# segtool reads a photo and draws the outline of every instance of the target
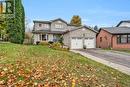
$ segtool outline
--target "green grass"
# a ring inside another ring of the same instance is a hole
[[[47,86],[54,87],[103,87],[130,87],[130,76],[124,74],[114,69],[108,67],[104,65],[91,60],[84,57],[78,54],[73,53],[71,52],[54,50],[45,46],[37,46],[29,45],[31,46],[24,45],[20,45],[9,43],[7,44],[0,44],[0,87],[3,83],[3,85],[7,85],[11,84],[20,86],[26,85],[29,87],[36,85],[41,85],[41,87]],[[5,73],[2,77],[1,72]],[[11,79],[13,83],[9,82],[10,78]],[[13,77],[13,80],[11,76],[15,77],[15,80]]]
[[[130,49],[128,50],[129,49],[126,49],[122,50],[115,50],[118,51],[123,52],[130,53]]]

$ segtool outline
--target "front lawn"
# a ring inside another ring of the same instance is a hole
[[[130,53],[130,49],[126,49],[122,50],[115,50],[118,51],[123,52]]]
[[[76,54],[71,52],[54,50],[50,48],[43,46],[33,46],[20,45],[8,43],[9,44],[0,44],[0,87],[2,86],[21,87],[67,87],[130,87],[130,76],[123,74],[120,72],[104,65],[91,60],[84,57],[78,54]]]
[[[116,51],[115,52],[125,53],[129,53],[130,55],[130,49],[111,49],[107,48],[109,49],[102,49],[105,51],[114,51],[112,52]]]

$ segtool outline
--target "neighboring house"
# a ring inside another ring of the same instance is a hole
[[[71,30],[66,32],[63,37],[64,37],[64,41],[63,41],[65,45],[66,45],[71,49],[76,49],[91,48],[96,48],[96,36],[97,32],[89,27],[85,26],[84,26],[74,29]]]
[[[69,24],[65,21],[59,18],[60,19],[57,19],[49,21],[34,21],[34,28],[32,32],[33,32],[34,36],[34,44],[36,44],[38,42],[45,41],[50,42],[48,41],[56,42],[60,40],[61,36],[63,37],[63,41],[64,45],[65,45],[71,48],[72,49],[83,49],[84,45],[86,45],[86,48],[95,48],[96,46],[96,31],[92,30],[90,27],[86,27],[84,26],[79,28],[75,26]],[[83,39],[84,37],[84,41]]]
[[[122,21],[116,26],[119,27],[130,27],[130,20],[124,20],[126,21]]]
[[[130,27],[110,27],[108,28],[101,28],[98,35],[97,36],[97,47],[100,48],[106,48],[121,49],[129,49],[130,47]]]
[[[47,41],[56,42],[60,39],[64,32],[65,32],[70,29],[75,27],[76,26],[72,26],[68,24],[67,23],[67,22],[59,18],[54,20],[48,21],[34,21],[34,28],[32,32],[33,32],[34,36],[34,44],[38,43],[36,42]]]

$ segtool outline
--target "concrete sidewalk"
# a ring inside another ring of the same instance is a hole
[[[111,62],[97,57],[85,52],[74,50],[70,50],[71,52],[78,53],[86,57],[95,61],[106,65],[113,68],[118,70],[119,71],[128,75],[130,75],[130,68],[129,68],[125,66],[114,63]]]

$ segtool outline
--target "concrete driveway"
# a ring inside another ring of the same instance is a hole
[[[95,49],[89,49],[87,50],[72,50],[72,52],[79,53],[84,56],[91,59],[104,64],[111,67],[116,69],[120,71],[129,75],[130,75],[130,54],[128,53],[116,51],[109,50]]]
[[[97,57],[111,62],[114,63],[125,66],[129,68],[130,68],[130,54],[122,52],[109,50],[94,49],[88,49],[90,50],[80,50],[80,51],[91,54],[92,55]]]

